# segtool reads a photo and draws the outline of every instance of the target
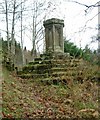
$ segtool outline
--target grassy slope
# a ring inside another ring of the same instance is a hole
[[[98,87],[96,83],[92,83],[87,81],[82,84],[78,83],[79,84],[72,84],[61,86],[63,85],[44,85],[39,83],[34,80],[24,80],[13,75],[4,68],[3,69],[3,78],[4,78],[2,87],[3,87],[2,93],[3,99],[3,119],[4,117],[9,118],[32,118],[36,117],[51,118],[63,118],[61,117],[72,118],[76,117],[80,118],[85,117],[90,118],[91,116],[94,120],[94,118],[98,118]]]

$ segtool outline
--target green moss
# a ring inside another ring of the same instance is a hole
[[[74,107],[77,109],[81,110],[82,109],[95,109],[96,108],[94,104],[95,103],[87,102],[85,103],[81,101],[75,101],[74,103]]]

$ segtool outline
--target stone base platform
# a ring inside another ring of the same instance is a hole
[[[41,54],[40,57],[34,59],[34,61],[30,62],[25,66],[21,69],[23,70],[18,72],[18,76],[25,79],[33,79],[34,81],[37,80],[37,79],[46,84],[56,84],[60,83],[67,84],[71,81],[76,80],[82,82],[85,77],[91,77],[91,73],[89,73],[90,69],[88,69],[87,64],[88,63],[86,63],[81,59],[75,59],[69,56],[67,55],[69,54],[63,54],[57,53],[59,54]],[[92,71],[92,68],[91,69]]]

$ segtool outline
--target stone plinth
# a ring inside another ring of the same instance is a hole
[[[45,36],[46,48],[46,52],[49,52],[47,51],[52,52],[59,52],[64,53],[64,45],[63,34],[64,20],[57,19],[55,18],[51,18],[53,19],[49,19],[45,21],[44,22],[43,24],[45,28]]]

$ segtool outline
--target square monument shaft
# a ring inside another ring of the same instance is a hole
[[[46,48],[46,52],[50,51],[53,52],[59,52],[64,53],[64,45],[63,34],[64,20],[57,19],[55,18],[51,18],[53,19],[49,19],[45,21],[44,22],[43,24],[45,28],[45,38]]]

